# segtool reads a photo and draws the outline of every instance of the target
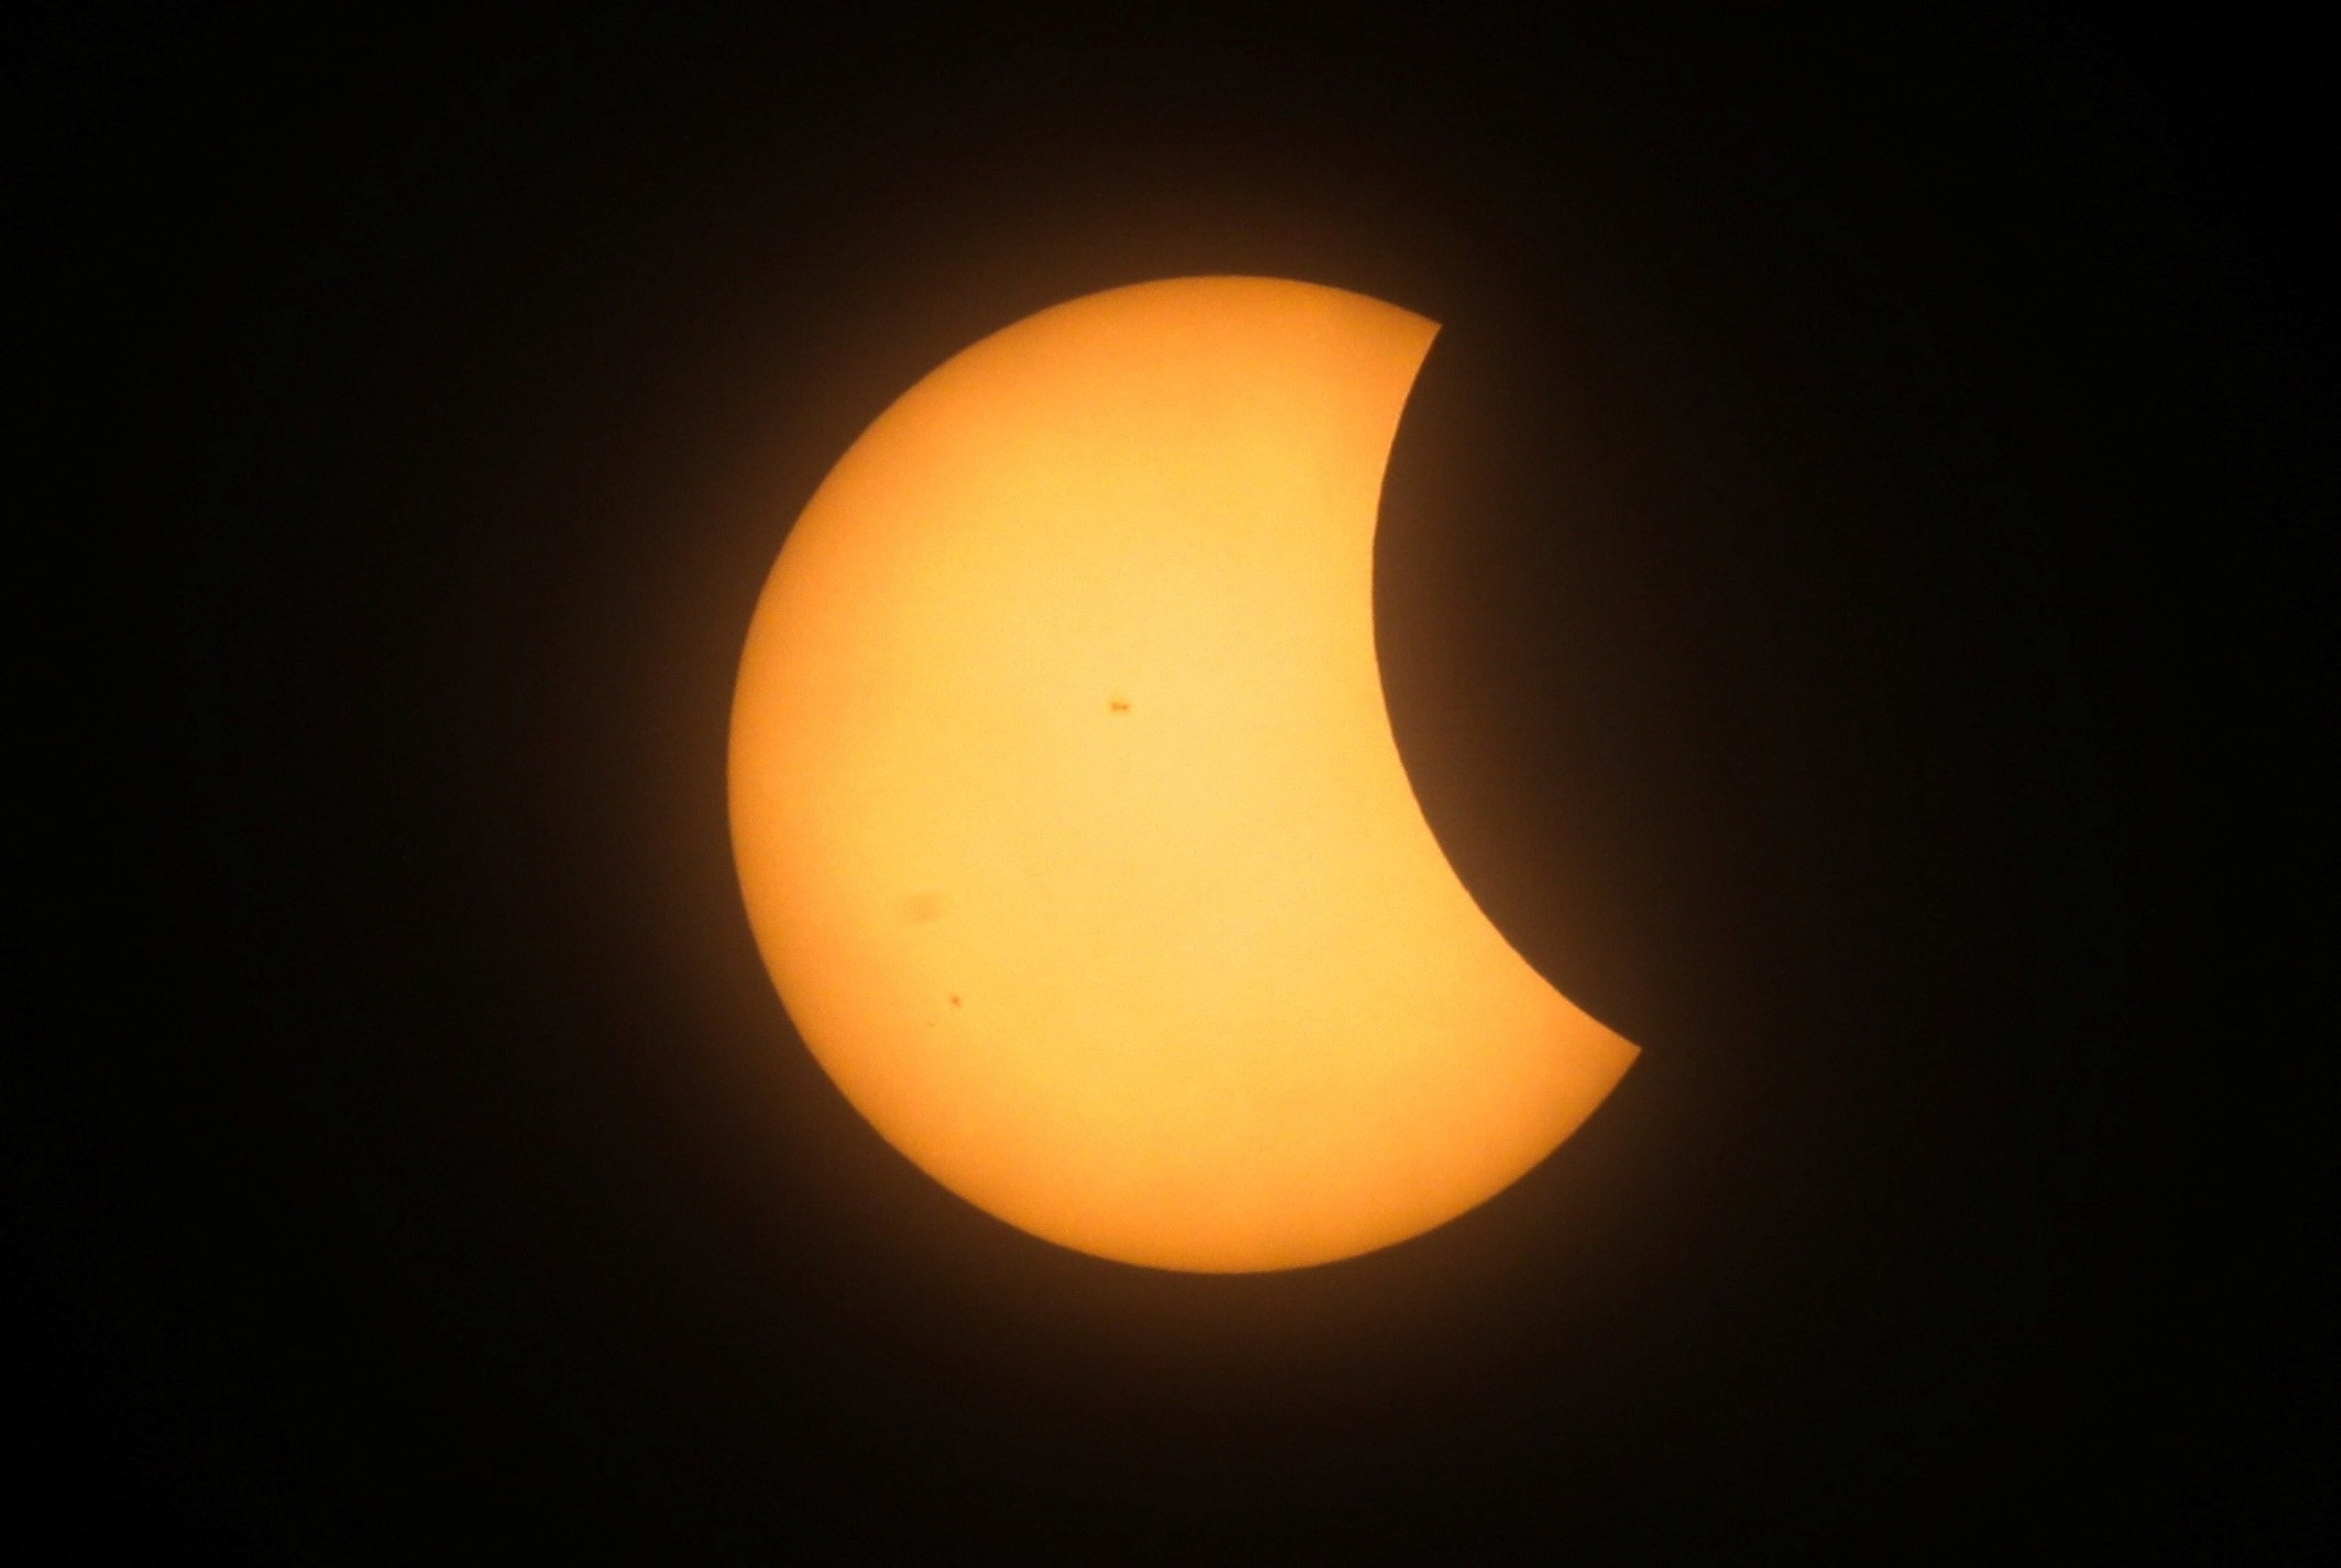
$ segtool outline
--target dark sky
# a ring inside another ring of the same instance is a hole
[[[2330,272],[2310,243],[2335,185],[2330,135],[2281,36],[2134,21],[2109,34],[1948,9],[1932,20],[1463,29],[1360,18],[1227,30],[801,30],[770,11],[710,25],[606,11],[554,27],[35,12],[10,53],[35,471],[64,471],[47,524],[98,548],[83,659],[123,676],[61,844],[10,1116],[12,1403],[40,1449],[15,1524],[79,1543],[28,1561],[404,1563],[544,1552],[628,1562],[1157,1561],[1987,1561],[2233,1563],[2305,1553],[2322,1515],[2324,1131],[2270,983],[2224,990],[2220,857],[2309,801],[2296,773],[2234,804],[2258,720],[2315,693],[2326,600],[2297,562],[2333,514]],[[1081,292],[1202,271],[1282,274],[1360,289],[1445,323],[1394,452],[1379,544],[1377,614],[1392,719],[1427,811],[1459,872],[1517,948],[1646,1054],[1578,1138],[1481,1211],[1385,1254],[1284,1276],[1176,1277],[1071,1255],[975,1213],[888,1151],[803,1054],[755,958],[729,873],[721,761],[732,668],[762,577],[811,487],[892,396],[976,336]],[[2326,827],[2267,861],[2262,907],[2326,891]]]

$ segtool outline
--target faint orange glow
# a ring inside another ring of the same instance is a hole
[[[1372,541],[1387,452],[1436,324],[1369,297],[1300,283],[1221,276],[1123,287],[1046,310],[974,344],[904,393],[839,461],[791,532],[757,608],[739,672],[729,761],[732,837],[747,907],[764,959],[802,1035],[844,1094],[895,1147],[950,1188],[1003,1220],[1082,1252],[1172,1269],[1239,1272],[1312,1265],[1398,1242],[1473,1207],[1536,1165],[1605,1097],[1637,1052],[1543,982],[1486,920],[1448,866],[1413,798],[1383,708],[1372,629]]]

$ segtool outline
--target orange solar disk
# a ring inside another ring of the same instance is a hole
[[[1437,329],[1421,316],[1355,293],[1292,281],[1207,276],[1118,288],[1045,310],[971,346],[908,391],[844,454],[791,531],[757,607],[739,671],[729,763],[736,864],[757,941],[792,1017],[839,1088],[895,1147],[948,1187],[1011,1225],[1085,1253],[1171,1269],[1242,1272],[1313,1265],[1401,1241],[1476,1206],[1536,1165],[1602,1101],[1637,1053],[1543,981],[1489,923],[1449,867],[1414,799],[1383,707],[1372,628],[1372,544],[1383,470],[1407,395]]]

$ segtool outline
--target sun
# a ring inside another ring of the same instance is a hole
[[[1444,859],[1408,783],[1384,708],[1373,636],[1372,547],[1383,470],[1408,394],[1437,328],[1417,313],[1341,289],[1268,278],[1205,276],[1116,288],[1042,311],[969,347],[909,390],[842,456],[791,531],[757,607],[740,666],[730,744],[731,818],[740,882],[762,954],[806,1044],[847,1097],[897,1149],[971,1203],[1035,1235],[1096,1255],[1158,1267],[1226,1272],[1306,1266],[1400,1242],[1474,1206],[1537,1165],[1602,1101],[1637,1053],[1539,978],[1485,918]]]

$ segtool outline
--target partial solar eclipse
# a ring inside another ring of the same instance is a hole
[[[893,1146],[952,1191],[1014,1226],[1084,1253],[1168,1269],[1233,1273],[1317,1265],[1403,1241],[1478,1206],[1541,1161],[1605,1098],[1638,1051],[1546,984],[1485,918],[1440,852],[1406,777],[1383,702],[1373,630],[1372,550],[1383,472],[1407,397],[1438,327],[1409,311],[1343,290],[1270,278],[1202,276],[1117,288],[1044,310],[967,348],[901,396],[838,461],[790,532],[756,608],[740,668],[730,739],[730,811],[738,872],[758,946],[794,1023],[840,1090]]]

